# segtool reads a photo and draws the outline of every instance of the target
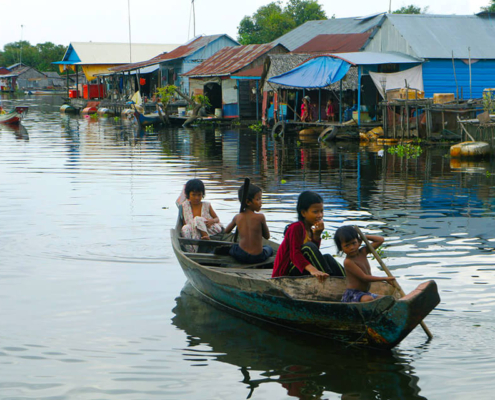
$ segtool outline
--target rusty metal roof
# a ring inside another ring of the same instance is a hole
[[[293,53],[320,53],[318,52],[332,53],[336,52],[338,53],[353,52],[360,51],[370,36],[371,32],[364,32],[366,33],[346,34],[322,34],[315,37],[303,45],[293,50]]]
[[[242,77],[246,78],[253,77],[259,78],[262,74],[264,69],[264,65],[260,65],[260,66],[252,68],[247,69],[231,75],[233,77]]]
[[[227,47],[222,49],[193,69],[182,76],[192,77],[213,76],[225,76],[235,73],[269,51],[278,45],[274,43],[269,43],[267,44],[257,44],[234,47]]]
[[[178,47],[167,53],[163,53],[149,60],[141,62],[124,65],[108,69],[113,72],[119,72],[132,70],[163,62],[186,57],[192,54],[198,50],[224,35],[220,34],[218,35],[202,36],[194,39],[190,42]]]
[[[371,32],[375,31],[384,21],[386,17],[382,14],[361,18],[333,18],[326,20],[322,20],[308,21],[275,40],[275,42],[282,44],[291,51],[303,45],[315,37],[321,34],[347,34]]]

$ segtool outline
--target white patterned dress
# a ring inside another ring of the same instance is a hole
[[[223,226],[219,223],[214,223],[211,227],[207,228],[205,223],[207,219],[211,219],[212,217],[210,213],[210,203],[208,202],[202,201],[202,205],[201,216],[194,217],[189,199],[182,203],[184,224],[182,228],[182,237],[190,239],[201,239],[201,234],[199,231],[207,232],[209,236],[221,233],[223,230]],[[199,246],[195,245],[185,245],[187,252],[197,252]]]

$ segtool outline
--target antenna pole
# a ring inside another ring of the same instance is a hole
[[[390,0],[389,3],[389,14],[391,14],[391,4],[392,0]]]
[[[23,32],[23,25],[21,25],[21,33],[20,50],[20,64],[22,64],[22,48]]]
[[[130,0],[128,0],[128,10],[129,28],[129,46],[130,62],[132,62],[132,54],[131,37],[131,23],[130,6]]]
[[[195,11],[194,0],[192,0],[192,4],[193,20],[193,37],[196,37],[195,30]]]

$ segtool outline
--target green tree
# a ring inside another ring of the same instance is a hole
[[[31,45],[28,41],[18,41],[20,42],[9,43],[4,46],[4,51],[0,53],[0,65],[5,66],[9,66],[21,62],[26,65],[33,67],[40,71],[58,71],[58,66],[50,64],[55,61],[60,61],[65,53],[65,46],[60,45],[56,45],[50,42],[39,44],[35,46]]]
[[[393,10],[393,14],[426,14],[428,10],[429,7],[427,6],[422,9],[418,6],[412,4],[410,5],[401,7],[401,8],[394,11]]]
[[[251,44],[258,44],[270,42],[296,27],[295,22],[286,14],[282,10],[280,2],[272,2],[265,6],[260,7],[252,17],[243,17],[238,28],[238,39],[240,43],[244,45]]]
[[[287,6],[283,9],[281,1],[273,2],[261,7],[250,17],[246,16],[242,19],[238,28],[238,39],[240,43],[244,45],[251,44],[259,44],[271,42],[281,36],[298,26],[310,20],[317,20],[326,19],[325,13],[316,0],[289,0]]]
[[[322,20],[327,19],[326,13],[321,7],[316,0],[289,0],[284,12],[292,17],[296,24],[297,27],[308,21],[315,20]]]
[[[485,7],[481,7],[481,11],[490,12],[494,12],[495,14],[495,0],[491,0],[489,5]]]

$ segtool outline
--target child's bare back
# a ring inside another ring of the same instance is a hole
[[[263,238],[267,239],[271,238],[264,214],[259,213],[262,206],[262,192],[260,188],[252,184],[248,189],[245,207],[243,211],[236,215],[226,228],[225,232],[229,233],[237,226],[240,239],[239,243],[233,244],[229,253],[237,260],[243,263],[254,263],[263,262],[273,254],[273,249],[267,245],[263,246]],[[244,184],[239,190],[239,200],[242,201],[243,196]]]
[[[254,255],[260,254],[263,249],[263,238],[269,239],[269,232],[264,215],[260,213],[256,213],[249,209],[246,210],[238,214],[234,217],[234,221],[237,226],[239,234],[239,244],[242,249],[248,253]]]

